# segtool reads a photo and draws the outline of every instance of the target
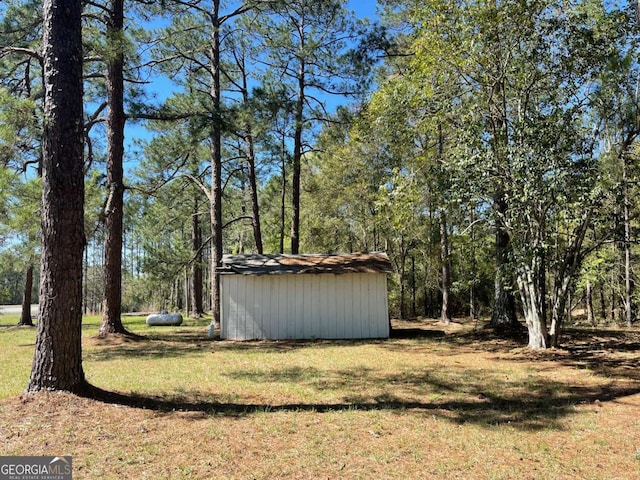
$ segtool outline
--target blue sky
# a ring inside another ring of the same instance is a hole
[[[150,137],[149,132],[140,124],[135,124],[129,121],[126,126],[125,135],[125,144],[126,166],[133,168],[138,164],[140,154],[139,149],[135,144],[136,140],[147,139]],[[347,5],[349,9],[354,11],[357,18],[375,20],[377,4],[376,0],[349,0]],[[160,101],[169,96],[171,89],[171,83],[166,80],[159,79],[158,82],[149,86],[147,90]],[[331,102],[337,105],[341,103],[338,99]]]

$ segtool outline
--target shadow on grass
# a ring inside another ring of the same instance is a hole
[[[597,387],[574,388],[566,395],[542,395],[538,392],[515,398],[487,395],[471,396],[467,398],[429,401],[410,401],[387,395],[355,399],[331,403],[297,403],[267,404],[247,402],[223,402],[205,398],[196,394],[192,396],[149,396],[106,391],[92,386],[79,395],[102,402],[155,411],[162,413],[179,412],[202,413],[193,420],[214,416],[242,417],[256,414],[286,412],[308,412],[321,414],[341,412],[368,411],[387,411],[399,414],[430,415],[461,424],[471,423],[489,427],[507,424],[514,428],[531,431],[560,427],[557,422],[561,419],[575,413],[577,405],[617,400],[640,392],[640,388],[612,388],[604,390]]]
[[[205,330],[201,331],[191,329],[182,331],[176,330],[169,332],[151,332],[131,338],[123,338],[113,337],[105,339],[94,337],[90,340],[91,345],[99,348],[85,352],[85,359],[91,361],[107,361],[122,358],[177,357],[189,354],[200,353],[204,354],[212,351],[223,352],[227,351],[238,352],[283,353],[310,348],[329,348],[337,346],[353,346],[376,343],[384,343],[385,339],[355,340],[290,340],[220,341],[217,337],[209,338]]]
[[[275,391],[283,385],[296,384],[318,393],[318,399],[325,393],[332,393],[328,397],[339,401],[295,402],[278,404],[220,400],[198,391],[158,396],[112,392],[90,386],[83,395],[100,401],[163,412],[181,411],[201,413],[203,418],[212,415],[236,417],[269,412],[307,412],[388,411],[400,414],[428,414],[459,423],[472,423],[485,426],[508,424],[515,428],[526,430],[560,428],[558,421],[574,413],[577,405],[621,400],[625,397],[640,393],[640,370],[636,367],[640,350],[640,332],[623,332],[570,330],[565,333],[565,348],[543,352],[528,352],[520,341],[501,339],[483,330],[448,335],[441,331],[407,327],[396,339],[416,339],[416,344],[389,340],[343,340],[228,342],[218,342],[208,338],[203,332],[191,330],[151,333],[137,340],[89,352],[86,358],[96,361],[111,359],[115,356],[164,357],[215,351],[284,353],[299,349],[376,344],[385,349],[427,348],[431,345],[446,343],[451,355],[461,351],[478,352],[487,351],[503,362],[548,362],[549,369],[564,366],[576,369],[587,369],[609,381],[596,382],[592,385],[575,385],[538,376],[511,378],[504,370],[454,363],[438,370],[424,367],[383,374],[373,368],[353,368],[338,370],[319,369],[312,365],[277,368],[269,364],[258,370],[237,369],[221,374],[232,380],[267,385]]]

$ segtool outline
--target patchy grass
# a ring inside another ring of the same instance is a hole
[[[121,478],[222,479],[282,478],[417,479],[629,479],[640,477],[640,332],[620,330],[569,330],[564,348],[532,353],[518,343],[499,339],[467,322],[444,326],[432,320],[394,323],[400,334],[391,340],[282,342],[226,342],[207,339],[207,320],[189,320],[181,327],[146,327],[141,317],[125,318],[126,327],[144,337],[135,340],[119,337],[104,340],[96,339],[99,318],[87,318],[84,329],[84,366],[88,381],[104,390],[98,400],[54,392],[20,397],[28,379],[36,329],[12,327],[5,317],[0,317],[0,455],[73,455],[74,478],[117,479]]]

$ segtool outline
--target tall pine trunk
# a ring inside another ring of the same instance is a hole
[[[302,136],[303,132],[304,112],[305,65],[301,59],[298,74],[298,89],[296,103],[293,159],[292,172],[292,215],[291,238],[291,254],[299,254],[300,234],[300,200],[301,192],[300,188],[301,184],[301,163],[303,151]]]
[[[43,8],[43,51],[44,101],[42,222],[41,227],[42,248],[40,274],[40,310],[34,357],[27,391],[56,390],[79,392],[87,387],[82,362],[81,328],[82,324],[82,264],[85,241],[84,228],[83,105],[82,62],[82,2],[78,0],[45,0]]]
[[[249,181],[250,189],[250,195],[252,214],[252,226],[256,250],[258,254],[263,254],[263,245],[260,216],[256,167],[255,142],[251,122],[246,122],[244,140],[248,149],[247,160],[248,168],[248,172],[247,176]],[[242,75],[242,88],[243,98],[245,105],[249,104],[249,88],[248,81],[244,64],[241,69]]]
[[[212,178],[210,198],[211,208],[210,212],[211,218],[211,293],[212,321],[214,326],[219,326],[221,318],[220,293],[220,276],[219,269],[222,263],[223,248],[222,229],[222,162],[221,139],[222,135],[221,116],[220,52],[220,20],[219,16],[220,0],[214,0],[212,4],[211,19],[212,24],[211,45],[210,74],[212,78],[212,86],[210,91],[214,116],[210,140],[210,147]]]
[[[122,299],[122,265],[124,186],[123,170],[125,117],[124,108],[124,55],[120,44],[124,23],[124,0],[111,0],[108,19],[107,38],[113,48],[107,62],[107,89],[108,101],[107,128],[107,178],[108,198],[105,208],[105,238],[103,308],[101,325],[99,331],[99,336],[104,337],[114,333],[128,333],[122,323],[121,315]]]

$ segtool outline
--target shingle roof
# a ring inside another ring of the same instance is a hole
[[[260,255],[256,254],[242,255],[224,255],[221,273],[233,273],[249,275],[292,274],[314,274],[331,273],[335,274],[356,273],[393,273],[391,262],[385,252],[373,252],[371,253],[327,254],[273,255]]]

